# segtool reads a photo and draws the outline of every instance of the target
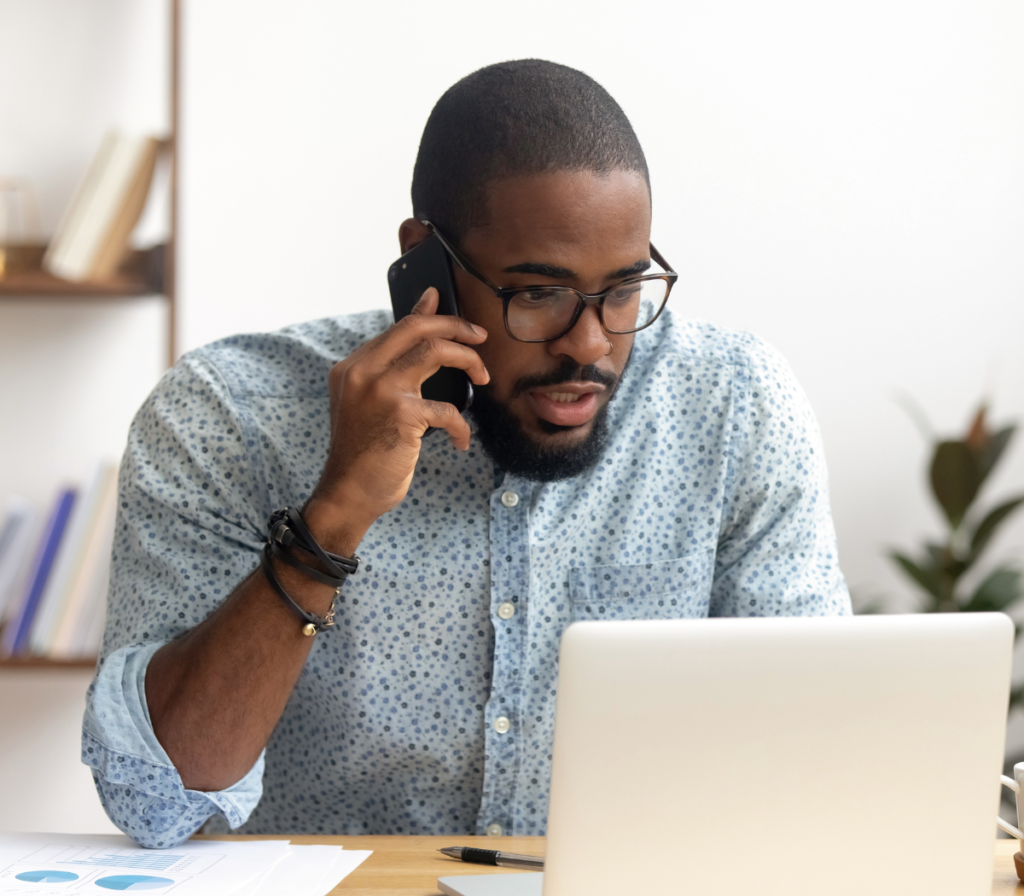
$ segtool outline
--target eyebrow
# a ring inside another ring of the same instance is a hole
[[[618,270],[609,275],[608,279],[621,279],[641,274],[648,270],[651,266],[651,262],[648,258],[647,260],[639,260],[632,265]]]
[[[503,273],[515,273],[530,274],[555,279],[570,279],[576,276],[575,272],[570,269],[551,264],[530,262],[525,262],[504,268]],[[609,274],[606,279],[621,279],[641,274],[650,268],[651,261],[642,259],[629,266],[622,268]]]
[[[554,265],[541,263],[528,262],[510,266],[503,269],[503,273],[515,273],[532,274],[546,277],[554,279],[569,279],[575,276],[575,272],[569,269]]]

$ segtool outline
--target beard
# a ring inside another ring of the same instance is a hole
[[[582,441],[564,448],[549,449],[528,436],[506,405],[494,400],[488,385],[474,387],[474,399],[468,412],[477,425],[477,434],[483,448],[500,469],[536,482],[552,482],[574,477],[594,467],[603,453],[608,439],[608,410],[631,359],[632,351],[621,374],[617,377],[592,365],[580,366],[567,359],[559,369],[547,375],[522,377],[513,388],[513,397],[531,389],[571,382],[587,381],[604,385],[610,392],[609,398],[594,417],[590,432]],[[540,420],[540,429],[550,434],[569,431],[577,427],[562,426]]]

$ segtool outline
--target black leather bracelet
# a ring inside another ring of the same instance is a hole
[[[326,574],[315,568],[304,563],[285,550],[280,547],[278,543],[271,539],[267,543],[272,556],[280,559],[307,576],[335,588],[339,588],[348,576],[337,577]]]
[[[286,548],[294,544],[312,555],[322,564],[329,574],[342,579],[348,574],[353,574],[358,571],[359,561],[358,556],[348,557],[328,552],[322,549],[310,532],[298,509],[287,507],[273,513],[268,522],[271,540]]]
[[[302,627],[302,633],[309,637],[327,630],[334,624],[335,607],[332,599],[332,605],[326,616],[322,617],[316,614],[308,612],[298,605],[286,592],[277,577],[272,565],[270,543],[268,542],[261,554],[261,567],[268,580],[276,592],[290,609],[305,623]],[[335,593],[334,600],[340,592],[340,585]]]
[[[328,614],[323,617],[306,611],[286,592],[273,569],[272,558],[277,557],[309,577],[335,588],[334,601],[340,594],[341,587],[348,575],[358,570],[359,558],[334,554],[323,550],[313,537],[297,509],[285,508],[272,514],[268,522],[270,535],[261,555],[261,566],[269,582],[288,607],[305,623],[302,628],[303,634],[310,636],[325,631],[334,624],[335,607],[333,602]],[[317,559],[328,572],[322,571],[302,562],[291,553],[287,548],[300,548]]]

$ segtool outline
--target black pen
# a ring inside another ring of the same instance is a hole
[[[438,850],[444,855],[466,862],[511,868],[530,869],[536,870],[544,868],[544,858],[540,857],[508,853],[469,847],[452,847]]]

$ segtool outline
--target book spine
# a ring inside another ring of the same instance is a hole
[[[67,659],[77,656],[83,628],[89,628],[88,621],[93,610],[92,599],[94,583],[98,575],[105,575],[109,570],[113,534],[116,518],[117,496],[117,477],[115,468],[107,480],[103,495],[99,502],[95,522],[91,529],[89,542],[78,569],[74,581],[70,586],[62,612],[47,646],[48,654],[56,659]],[[106,589],[104,585],[101,600],[106,599]]]
[[[104,536],[99,553],[98,561],[94,566],[88,592],[83,605],[82,617],[78,625],[73,652],[78,657],[95,657],[101,652],[106,618],[106,611],[110,580],[110,571],[114,532],[114,516],[112,512],[108,525],[103,528]]]
[[[61,220],[45,254],[42,264],[43,269],[58,277],[63,277],[66,270],[68,254],[74,243],[80,238],[83,221],[116,146],[119,138],[116,132],[111,131],[105,135],[99,147]]]
[[[32,547],[35,542],[37,531],[37,522],[35,514],[28,510],[14,535],[11,544],[0,564],[0,628],[8,618],[16,612],[17,595],[23,592],[22,586],[32,559]]]
[[[155,138],[144,138],[142,145],[124,195],[119,204],[114,218],[104,233],[103,238],[93,260],[88,279],[93,280],[104,280],[114,276],[129,249],[131,235],[142,213],[149,195],[158,155],[159,143]]]
[[[14,499],[10,505],[0,532],[0,625],[6,614],[7,602],[11,581],[22,564],[23,558],[20,552],[23,530],[28,522],[28,508],[22,505],[19,499]]]
[[[117,143],[90,202],[74,240],[63,261],[64,277],[70,280],[80,281],[88,279],[103,242],[129,189],[131,178],[138,165],[138,159],[146,144],[139,138],[122,136]]]
[[[37,655],[44,655],[48,652],[55,626],[62,610],[77,570],[87,549],[93,526],[96,522],[97,509],[105,495],[107,479],[116,473],[112,464],[101,463],[96,469],[87,489],[76,501],[65,531],[58,554],[49,577],[31,628],[29,647],[30,652]]]
[[[12,655],[21,652],[27,644],[31,623],[59,546],[76,494],[75,489],[65,489],[60,493],[39,546],[36,560],[20,610],[9,622],[3,633],[3,639],[0,643],[0,654]]]

